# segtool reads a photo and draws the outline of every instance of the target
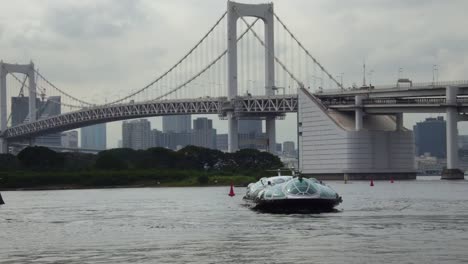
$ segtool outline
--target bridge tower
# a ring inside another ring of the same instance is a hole
[[[274,73],[274,22],[273,3],[263,4],[244,4],[228,1],[227,9],[228,61],[228,99],[231,100],[238,96],[238,80],[237,47],[237,22],[239,18],[247,16],[254,17],[262,19],[264,23],[265,41],[265,95],[274,95],[275,78]],[[238,150],[238,117],[233,111],[227,112],[228,120],[228,148],[229,152],[234,152]],[[268,139],[268,149],[270,153],[274,153],[276,149],[276,125],[274,116],[268,116],[266,119],[266,131]]]
[[[457,107],[457,101],[458,87],[454,87],[446,86],[446,120],[447,118],[446,127],[446,136],[447,158],[447,168],[442,171],[442,179],[464,179],[464,173],[459,169],[458,158],[458,133],[457,124],[459,119],[459,115]]]
[[[28,64],[21,65],[19,64],[10,64],[0,61],[0,134],[6,130],[8,125],[7,106],[7,94],[6,77],[8,73],[21,73],[27,75],[29,82],[28,92],[29,100],[29,122],[33,122],[36,121],[36,92],[35,73],[33,61]],[[0,137],[0,153],[7,153],[8,149],[7,141]]]

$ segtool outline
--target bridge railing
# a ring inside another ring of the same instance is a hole
[[[451,86],[468,86],[468,80],[456,80],[454,81],[450,81],[428,82],[414,83],[410,86],[406,84],[393,84],[375,85],[360,87],[351,87],[343,89],[328,89],[325,91],[316,91],[315,93],[319,95],[322,94],[345,94],[351,91],[371,91],[375,90],[396,89],[408,89],[429,88]]]
[[[364,105],[391,105],[418,104],[427,105],[431,104],[434,105],[445,104],[447,99],[439,97],[440,98],[374,98],[364,99],[363,102]],[[355,100],[351,98],[349,99],[342,99],[322,100],[322,103],[327,106],[350,105],[355,105]],[[457,101],[459,103],[468,103],[468,98],[458,98]]]
[[[412,83],[412,85],[411,86],[405,85],[392,84],[382,85],[376,85],[375,84],[374,89],[381,89],[402,88],[415,88],[434,87],[455,86],[468,85],[468,80],[456,80],[452,81],[446,81],[428,82]]]

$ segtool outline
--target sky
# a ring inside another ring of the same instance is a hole
[[[169,67],[199,40],[227,8],[225,0],[79,0],[17,0],[13,1],[2,1],[0,15],[0,59],[9,63],[27,63],[32,60],[41,73],[57,86],[82,99],[97,102],[114,99],[133,90],[143,87]],[[466,15],[468,1],[460,0],[443,1],[419,0],[352,0],[348,1],[328,0],[275,0],[274,5],[275,11],[310,52],[335,76],[342,75],[345,86],[362,83],[362,65],[365,60],[368,78],[375,84],[394,84],[398,76],[411,78],[414,82],[432,81],[435,64],[439,80],[468,80],[468,19]],[[278,122],[277,138],[279,142],[296,139],[295,133],[291,133],[290,126],[296,126],[296,116],[291,114]],[[108,123],[108,145],[114,148],[121,137],[121,122]],[[432,115],[408,114],[405,118],[405,126],[412,128],[412,124]],[[214,119],[218,133],[226,132],[226,121],[218,120],[218,116],[209,116]],[[161,129],[161,118],[151,118],[153,127]],[[459,127],[461,134],[468,134],[468,126],[460,122]],[[245,3],[262,3],[263,1],[245,1]]]

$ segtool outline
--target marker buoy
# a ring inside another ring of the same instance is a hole
[[[233,184],[231,181],[230,191],[228,195],[231,197],[235,196]]]
[[[392,176],[390,179],[390,183],[394,183],[394,180]]]
[[[371,179],[370,184],[371,187],[375,186],[374,185],[373,179]]]
[[[0,195],[0,205],[5,204],[5,203],[2,198],[1,193]]]

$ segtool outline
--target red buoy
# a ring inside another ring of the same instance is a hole
[[[233,184],[231,181],[230,191],[228,195],[231,197],[235,196]]]
[[[374,185],[373,179],[371,179],[370,184],[371,187],[375,186]]]
[[[392,176],[390,179],[391,184],[392,183],[394,183],[394,180]]]

